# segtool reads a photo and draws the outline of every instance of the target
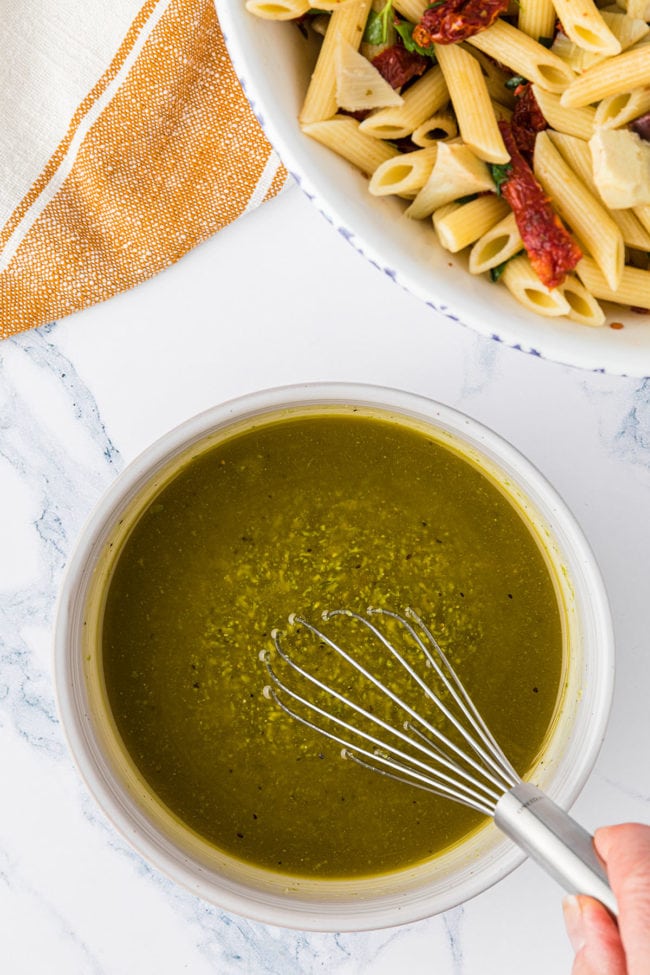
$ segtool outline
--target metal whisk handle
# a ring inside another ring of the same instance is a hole
[[[615,917],[618,913],[616,899],[609,885],[605,871],[596,853],[591,835],[539,789],[526,782],[520,782],[500,798],[495,808],[494,819],[498,826],[570,893],[589,895],[602,902]]]

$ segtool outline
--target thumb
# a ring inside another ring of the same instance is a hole
[[[605,862],[610,882],[618,901],[620,934],[630,975],[650,975],[650,826],[633,823],[597,829],[594,839],[597,851]]]
[[[568,935],[576,955],[571,975],[627,975],[626,961],[617,926],[615,921],[601,903],[588,896],[567,896],[563,902],[564,917]]]

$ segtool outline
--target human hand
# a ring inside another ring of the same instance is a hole
[[[618,924],[601,903],[585,895],[565,897],[564,906],[565,922],[571,943],[576,953],[571,975],[650,975],[650,826],[631,823],[597,829],[593,839],[597,852],[605,864],[610,884],[618,902],[619,910]]]

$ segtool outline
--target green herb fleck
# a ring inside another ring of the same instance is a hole
[[[510,162],[502,164],[488,164],[489,166],[492,178],[495,184],[497,195],[501,195],[502,186],[510,177],[512,171],[512,167]]]
[[[507,259],[501,263],[490,269],[490,278],[492,282],[497,282],[502,275],[506,267],[510,260],[522,253],[524,251],[519,251],[518,254],[513,255],[513,257]]]
[[[504,272],[505,268],[509,261],[509,259],[490,269],[490,278],[492,282],[496,283],[500,278]]]
[[[380,45],[386,43],[388,36],[389,22],[389,18],[392,12],[392,0],[387,0],[385,6],[379,11],[372,9],[370,10],[363,37],[363,41],[369,44],[376,45]]]
[[[510,90],[514,90],[522,84],[527,83],[527,79],[522,76],[513,76],[507,80],[504,84],[505,87]]]
[[[426,48],[418,44],[413,40],[412,36],[415,25],[407,21],[394,20],[395,29],[400,36],[404,46],[409,52],[415,52],[429,58],[435,63],[436,59],[433,46]]]

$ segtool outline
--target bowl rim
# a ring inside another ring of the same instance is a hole
[[[532,336],[518,331],[517,320],[533,320],[533,314],[520,307],[512,297],[512,314],[504,308],[501,316],[485,317],[486,300],[481,309],[464,303],[458,290],[447,284],[444,274],[432,277],[430,288],[419,280],[415,267],[396,267],[394,261],[387,265],[385,248],[373,242],[371,238],[345,210],[342,199],[337,203],[320,171],[310,166],[302,140],[312,141],[301,133],[296,121],[292,129],[279,118],[273,102],[272,87],[260,83],[258,66],[249,54],[241,27],[249,19],[254,23],[286,27],[286,23],[258,18],[246,10],[243,0],[214,0],[219,22],[238,81],[261,128],[297,185],[321,214],[357,252],[404,290],[414,295],[437,313],[500,344],[535,357],[593,372],[627,377],[644,378],[650,376],[650,342],[647,352],[633,344],[622,346],[623,331],[612,330],[613,337],[605,355],[590,333],[611,332],[607,325],[594,329],[579,324],[575,333],[553,327],[555,322],[568,323],[566,319],[551,319],[540,316]],[[637,324],[631,312],[625,311],[620,314],[632,317],[627,333],[644,331],[643,322]]]
[[[488,879],[478,869],[470,874],[461,889],[448,892],[444,904],[435,905],[423,895],[408,905],[382,904],[337,912],[336,905],[325,910],[277,902],[229,889],[215,890],[211,879],[204,880],[187,858],[169,856],[165,846],[147,835],[112,791],[95,762],[86,724],[90,717],[79,712],[74,694],[72,653],[75,600],[84,574],[89,572],[97,542],[121,504],[148,471],[150,478],[164,461],[230,423],[291,406],[318,404],[366,405],[418,417],[440,429],[450,429],[467,444],[479,443],[486,456],[507,468],[514,463],[534,503],[540,493],[553,511],[554,525],[568,530],[591,599],[590,613],[599,636],[598,657],[591,661],[595,683],[586,744],[579,753],[580,770],[569,782],[565,776],[552,798],[566,809],[580,792],[594,765],[605,734],[613,693],[614,669],[613,629],[605,589],[594,556],[580,527],[562,499],[538,469],[503,437],[460,411],[420,395],[384,386],[343,382],[314,382],[269,388],[240,396],[212,407],[188,419],[161,436],[129,463],[103,494],[81,531],[74,551],[69,560],[59,593],[54,642],[55,697],[60,721],[73,761],[93,798],[115,828],[143,858],[186,889],[225,909],[261,922],[305,930],[328,931],[353,931],[375,929],[419,920],[462,903],[500,881],[526,858],[513,844],[501,851]]]

